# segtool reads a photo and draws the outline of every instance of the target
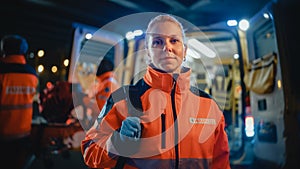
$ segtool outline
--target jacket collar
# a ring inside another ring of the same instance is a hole
[[[144,81],[153,88],[158,89],[160,89],[166,92],[171,92],[172,88],[176,81],[176,92],[180,93],[184,92],[190,88],[190,80],[191,70],[192,69],[183,67],[182,69],[182,73],[178,74],[171,74],[163,72],[159,70],[155,69],[148,65],[146,73],[144,76]]]
[[[0,59],[5,63],[11,63],[22,64],[26,64],[26,60],[24,56],[25,55],[11,55],[9,56],[4,57],[6,58]]]

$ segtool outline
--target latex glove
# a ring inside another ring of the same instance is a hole
[[[129,140],[127,139],[134,140],[138,140],[141,136],[141,128],[140,119],[137,117],[127,117],[126,119],[122,121],[122,123],[120,131],[120,137],[122,141]]]

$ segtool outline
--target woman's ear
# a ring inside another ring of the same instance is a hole
[[[147,55],[146,59],[145,59],[147,64],[150,64],[151,62],[151,58],[152,60],[149,49],[147,48],[145,48],[145,54]]]
[[[186,56],[187,52],[187,48],[188,48],[186,44],[183,44],[183,49],[184,47],[183,53],[184,51],[183,55],[184,54],[183,56]]]
[[[144,51],[145,49],[145,53],[149,58],[150,54],[149,56],[149,51],[147,47],[145,47]]]

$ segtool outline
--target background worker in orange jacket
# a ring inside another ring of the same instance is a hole
[[[86,164],[92,168],[102,168],[107,167],[112,168],[167,169],[230,169],[228,139],[224,129],[225,123],[223,114],[216,102],[205,92],[190,85],[191,69],[182,65],[183,61],[185,60],[187,49],[184,30],[181,24],[175,17],[168,15],[159,15],[151,20],[146,31],[146,50],[149,59],[149,63],[146,73],[142,79],[129,89],[129,97],[124,90],[125,98],[121,97],[123,87],[114,92],[101,112],[93,127],[86,133],[86,137],[82,142],[82,152]],[[136,99],[136,95],[142,104],[136,106],[136,108],[141,108],[142,112],[137,112],[131,108],[129,102],[135,104]]]
[[[91,94],[83,98],[83,103],[84,103],[86,107],[90,108],[91,112],[91,121],[93,124],[95,119],[96,119],[104,105],[106,101],[109,97],[111,93],[120,87],[115,77],[115,75],[113,71],[114,69],[114,63],[108,58],[104,57],[101,61],[97,69],[96,75],[97,79],[97,82],[95,88],[96,89],[92,89]]]
[[[38,78],[34,68],[27,64],[25,56],[28,49],[28,43],[23,37],[16,35],[7,35],[1,39],[1,50],[2,54],[0,64],[0,147],[2,156],[1,157],[1,165],[9,168],[16,169],[23,168],[30,159],[28,158],[32,157],[30,153],[32,149],[30,146],[31,140],[30,141],[31,126],[33,111],[33,103],[38,84]]]

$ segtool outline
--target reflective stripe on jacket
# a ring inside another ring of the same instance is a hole
[[[225,124],[223,114],[214,100],[207,94],[202,91],[190,86],[190,76],[191,72],[189,69],[182,73],[177,77],[173,77],[168,74],[159,72],[149,66],[143,79],[147,90],[140,89],[143,93],[140,95],[143,111],[139,116],[141,120],[142,130],[142,135],[139,143],[120,145],[116,144],[116,137],[123,120],[128,116],[132,116],[132,113],[127,111],[126,101],[123,99],[115,101],[111,97],[108,101],[105,107],[101,112],[95,124],[87,133],[86,137],[82,142],[82,151],[85,163],[92,168],[114,167],[119,154],[131,156],[127,160],[124,168],[146,168],[164,169],[179,168],[183,169],[187,168],[192,169],[230,169],[228,140],[224,128]]]
[[[30,134],[32,118],[32,108],[33,98],[35,94],[38,83],[37,75],[34,69],[30,66],[25,63],[25,59],[23,55],[16,55],[14,56],[10,56],[2,60],[4,61],[0,63],[0,113],[0,138],[16,138]]]

